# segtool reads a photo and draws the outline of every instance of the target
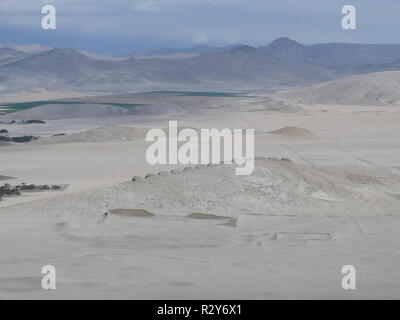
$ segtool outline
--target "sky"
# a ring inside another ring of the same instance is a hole
[[[167,47],[177,48],[198,45],[220,46],[239,43],[263,47],[278,37],[285,36],[306,44],[334,42],[383,43],[400,43],[400,0],[237,0],[0,0],[0,43],[39,44],[50,47],[67,47],[104,54],[121,55],[152,48]],[[344,30],[341,26],[342,15],[341,10],[344,5],[353,5],[357,11],[357,30]],[[43,5],[54,5],[57,13],[57,30],[43,30],[41,26],[43,16],[41,12]]]

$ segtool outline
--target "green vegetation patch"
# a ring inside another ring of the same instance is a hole
[[[242,93],[233,93],[213,92],[204,92],[184,91],[155,91],[153,92],[148,92],[148,94],[156,93],[157,94],[172,94],[182,96],[190,96],[197,97],[195,96],[202,97],[240,97],[246,95]]]
[[[37,101],[33,102],[29,102],[17,103],[5,104],[4,106],[8,108],[8,110],[4,110],[5,113],[12,113],[33,108],[43,105],[52,104],[66,105],[87,104],[91,104],[108,105],[120,107],[128,109],[134,107],[143,106],[143,104],[116,103],[93,102],[81,101],[76,101],[72,102],[66,101]]]

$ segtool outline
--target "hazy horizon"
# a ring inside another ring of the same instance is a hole
[[[66,1],[54,0],[51,4],[57,8],[57,29],[44,31],[41,27],[41,7],[49,3],[43,0],[34,0],[27,3],[20,0],[3,0],[0,4],[0,27],[2,34],[0,42],[4,43],[29,44],[35,43],[48,47],[67,47],[99,54],[124,55],[132,52],[164,47],[173,48],[184,48],[196,45],[221,46],[236,44],[247,44],[256,47],[266,45],[275,39],[284,36],[305,44],[340,42],[384,44],[399,44],[398,35],[397,13],[400,9],[400,3],[392,0],[378,2],[370,0],[355,0],[351,1],[335,0],[320,6],[318,0],[306,0],[300,4],[294,0],[277,1],[241,0],[185,0],[117,0],[111,4],[103,0],[98,1],[88,0],[84,2],[73,0]],[[357,10],[357,30],[343,30],[340,25],[342,5],[353,4]]]
[[[309,43],[305,43],[283,35],[259,45],[251,45],[247,42],[223,44],[219,45],[201,44],[188,44],[187,46],[179,45],[173,46],[168,44],[150,47],[131,51],[112,54],[111,53],[86,50],[79,47],[71,46],[49,46],[38,43],[22,42],[0,42],[0,48],[10,48],[19,51],[28,52],[31,50],[35,50],[42,51],[56,49],[71,49],[83,52],[101,55],[106,55],[118,57],[127,57],[133,54],[149,52],[153,50],[163,49],[180,50],[189,49],[198,47],[219,48],[234,46],[236,45],[241,46],[250,46],[256,48],[261,48],[267,46],[276,40],[283,38],[287,38],[305,46],[309,46],[323,44],[351,44],[374,45],[400,45],[400,43],[392,42],[380,43],[372,42],[332,41]]]

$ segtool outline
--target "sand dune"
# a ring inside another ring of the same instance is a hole
[[[97,104],[48,104],[20,111],[3,116],[2,119],[38,119],[42,120],[57,119],[90,118],[116,116],[121,116],[131,113],[128,109],[116,106]]]
[[[292,91],[282,93],[278,95],[282,98],[288,99],[292,101],[307,104],[333,104],[356,105],[400,105],[400,72],[392,71],[394,72],[382,72],[370,74],[355,76],[319,84],[308,88]]]
[[[72,143],[87,143],[110,142],[118,142],[138,140],[144,140],[149,129],[147,128],[134,128],[128,127],[110,126],[106,126],[82,132],[74,133],[66,135],[62,135],[47,137],[43,137],[37,140],[33,140],[31,144],[37,144],[42,145],[49,144]]]
[[[276,156],[277,159],[256,158],[254,175],[243,177],[235,176],[235,166],[223,165],[180,168],[148,165],[144,158],[146,146],[141,142],[85,144],[81,143],[57,144],[64,139],[76,142],[135,138],[143,123],[140,117],[118,117],[115,124],[132,127],[104,127],[111,119],[55,120],[36,127],[10,125],[11,130],[37,130],[44,135],[99,128],[67,136],[51,137],[48,145],[41,146],[28,144],[2,148],[0,159],[4,168],[0,174],[18,177],[12,184],[21,182],[55,184],[68,183],[71,188],[60,194],[24,196],[4,199],[0,213],[0,242],[7,245],[1,246],[0,263],[3,267],[0,282],[0,298],[70,298],[195,299],[330,298],[398,298],[399,294],[397,277],[400,258],[392,254],[398,250],[400,218],[400,185],[398,123],[394,108],[374,108],[387,110],[386,116],[374,117],[365,112],[354,115],[347,110],[353,108],[331,107],[335,111],[346,109],[349,115],[334,116],[329,112],[315,112],[313,118],[308,110],[297,113],[244,112],[228,113],[225,109],[220,112],[196,113],[178,123],[187,127],[252,127],[264,133],[256,136],[257,155]],[[354,264],[362,273],[360,289],[348,294],[341,289],[341,267],[346,264]],[[41,266],[50,263],[57,267],[57,290],[51,292],[41,289]],[[336,140],[298,142],[282,141],[280,136],[310,133],[335,136]],[[146,125],[163,128],[167,123],[166,117],[153,117]],[[359,107],[359,111],[370,111],[370,107]],[[266,134],[279,127],[278,134]]]
[[[151,128],[137,127],[107,126],[104,126],[89,130],[75,133],[50,136],[46,137],[42,137],[37,140],[33,140],[30,144],[43,145],[69,143],[90,143],[113,142],[122,142],[139,140],[144,141],[147,133]],[[168,137],[168,128],[161,128],[166,134]],[[178,127],[178,132],[184,128],[182,127]],[[191,129],[198,130],[193,128]]]
[[[309,130],[297,127],[284,127],[279,129],[271,131],[268,133],[282,137],[296,139],[311,139],[316,138],[316,135],[310,131]]]
[[[25,102],[36,101],[51,100],[67,98],[74,97],[83,97],[92,96],[101,93],[97,92],[83,92],[75,90],[58,89],[54,89],[38,87],[32,87],[32,86],[28,89],[18,90],[17,92],[9,93],[3,93],[0,98],[2,102]]]
[[[263,158],[256,161],[256,168],[253,176],[239,177],[234,174],[234,165],[202,166],[196,169],[175,172],[165,175],[150,175],[144,179],[124,183],[110,187],[82,193],[65,195],[32,203],[13,206],[6,210],[0,209],[0,213],[16,215],[43,216],[83,216],[101,217],[104,213],[114,209],[144,209],[157,215],[186,216],[194,212],[232,217],[239,217],[244,214],[316,216],[339,216],[392,215],[400,211],[400,177],[397,170],[366,167],[333,167],[300,165],[291,162]]]

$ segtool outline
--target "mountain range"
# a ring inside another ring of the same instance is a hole
[[[385,72],[379,72],[368,74],[361,74],[356,76],[348,77],[315,85],[310,87],[284,92],[279,92],[276,96],[285,100],[288,99],[292,102],[304,104],[317,104],[340,105],[360,105],[364,106],[368,105],[375,106],[379,106],[383,105],[390,106],[400,106],[400,71],[387,71]]]
[[[21,60],[29,56],[29,55],[23,52],[14,50],[10,48],[0,48],[0,66],[2,66],[16,61]]]
[[[288,38],[283,37],[276,40],[267,46],[259,49],[274,57],[289,62],[299,64],[307,63],[335,70],[352,69],[367,65],[372,65],[390,63],[396,60],[400,59],[400,45],[386,45],[364,44],[342,43],[333,43],[310,45],[306,46]]]
[[[170,48],[157,48],[149,50],[143,51],[139,51],[128,54],[128,56],[134,57],[151,56],[162,56],[182,54],[192,54],[194,55],[212,53],[225,52],[238,47],[243,46],[240,44],[235,45],[231,45],[219,47],[212,47],[205,45],[201,45],[193,46],[189,48],[182,48],[178,49]]]
[[[379,71],[400,70],[400,45],[381,45],[332,43],[306,46],[288,38],[279,38],[266,46],[257,48],[244,45],[214,48],[200,46],[189,49],[155,50],[147,54],[165,55],[180,53],[199,53],[191,58],[169,60],[157,58],[143,59],[132,58],[120,60],[100,60],[73,49],[58,48],[30,55],[26,53],[6,48],[0,48],[0,94],[40,87],[52,90],[100,91],[104,92],[125,91],[141,91],[169,89],[203,89],[245,91],[245,90],[305,86],[336,79],[348,75]]]

